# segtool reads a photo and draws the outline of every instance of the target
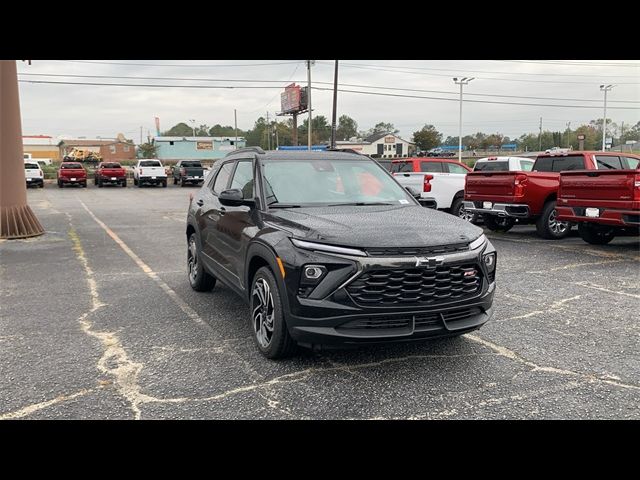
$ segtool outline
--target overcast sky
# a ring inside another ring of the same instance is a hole
[[[338,115],[347,114],[356,120],[361,131],[381,121],[393,123],[407,140],[425,124],[432,124],[445,135],[458,136],[459,88],[451,77],[476,77],[464,88],[463,135],[481,131],[488,133],[499,132],[512,138],[527,132],[537,132],[541,116],[544,129],[564,130],[568,121],[572,128],[603,115],[603,94],[598,87],[602,84],[616,85],[608,94],[608,117],[631,126],[640,120],[640,62],[619,60],[577,61],[480,61],[346,60],[340,62],[339,82],[341,89],[423,97],[438,97],[446,100],[340,92],[338,96]],[[72,61],[34,60],[31,65],[18,61],[24,135],[46,134],[56,136],[114,137],[119,131],[139,143],[141,125],[146,139],[147,131],[155,134],[154,117],[159,116],[161,131],[193,118],[200,124],[234,125],[234,107],[238,113],[238,128],[250,129],[258,116],[279,111],[281,90],[292,81],[306,84],[306,62],[289,60],[151,61],[140,60]],[[312,84],[329,90],[313,90],[313,115],[323,115],[331,119],[334,60],[318,60],[312,68]],[[178,88],[28,83],[24,81],[182,85]],[[225,86],[257,86],[269,88],[184,88],[188,85]],[[91,78],[86,76],[147,77],[143,78]]]

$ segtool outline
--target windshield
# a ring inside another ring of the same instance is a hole
[[[141,161],[140,163],[140,167],[161,167],[161,165],[159,161]]]
[[[412,204],[409,194],[387,174],[382,167],[371,160],[361,160],[301,159],[299,160],[263,160],[263,169],[266,203],[273,206],[301,206],[355,204]]]

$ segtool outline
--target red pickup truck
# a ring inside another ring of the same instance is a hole
[[[94,184],[101,188],[105,184],[120,184],[123,188],[127,186],[126,170],[117,162],[101,162],[95,171],[94,180]]]
[[[617,235],[640,235],[640,156],[621,153],[619,159],[622,170],[572,171],[561,173],[557,207],[558,219],[578,223],[578,231],[583,240],[591,244],[607,244]]]
[[[59,188],[63,188],[63,185],[78,184],[85,188],[87,187],[87,172],[79,162],[62,162],[57,173],[57,181]]]
[[[517,219],[519,223],[535,223],[538,234],[543,238],[552,239],[563,238],[570,234],[571,223],[557,218],[556,201],[559,188],[561,171],[615,169],[616,161],[621,169],[620,153],[612,152],[578,151],[538,155],[531,172],[479,171],[466,174],[464,210],[483,215],[485,225],[491,230],[505,232],[512,228]]]

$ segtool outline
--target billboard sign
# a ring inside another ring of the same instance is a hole
[[[578,140],[585,140],[585,135],[583,134],[578,134],[577,137]]]
[[[306,109],[306,100],[305,89],[293,83],[285,87],[285,91],[281,95],[281,113],[291,113],[300,111]]]
[[[213,142],[199,141],[197,142],[196,143],[196,150],[213,150]]]

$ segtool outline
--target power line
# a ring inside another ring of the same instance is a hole
[[[400,68],[412,70],[441,71],[450,72],[482,73],[511,75],[534,76],[561,76],[565,77],[569,76],[582,77],[592,77],[595,75],[585,74],[571,74],[549,73],[517,72],[488,71],[486,70],[462,69],[449,68],[447,69],[431,67],[413,67],[401,65],[394,65],[388,67],[396,68]],[[607,78],[613,77],[618,78],[637,78],[637,75],[610,75],[606,74]],[[345,63],[345,65],[369,66],[380,67],[380,65],[376,65],[361,63],[356,64],[350,63]],[[329,64],[326,62],[319,62],[325,65]]]
[[[539,83],[564,84],[584,84],[593,85],[599,82],[595,80],[591,82],[568,81],[554,80],[534,80],[520,79],[477,76],[476,79],[516,82]],[[380,71],[385,71],[395,73],[444,77],[450,78],[453,75],[410,71],[393,69],[363,66],[353,64],[349,65],[345,64],[346,68],[357,68]],[[634,82],[616,82],[617,85],[639,85],[640,83]]]
[[[138,66],[163,67],[211,67],[215,68],[220,67],[246,67],[261,66],[284,65],[297,63],[297,61],[275,62],[244,64],[154,64],[144,63],[122,62],[89,61],[83,60],[56,60],[60,62],[78,63],[113,65]]]
[[[291,79],[295,74],[300,64],[299,63],[294,71],[288,80],[258,80],[236,79],[207,79],[199,78],[128,76],[92,75],[64,74],[20,73],[18,75],[25,76],[65,77],[74,78],[90,78],[113,79],[148,80],[200,81],[207,82],[220,82],[275,83],[281,84],[291,82]],[[489,94],[485,93],[469,93],[466,95],[488,97],[515,98],[560,101],[601,102],[601,99],[585,99],[531,96],[513,95]],[[403,88],[397,87],[390,87],[361,84],[339,83],[340,86],[346,86],[362,88],[370,88],[388,90],[448,94],[457,95],[457,92],[436,90]],[[630,100],[612,100],[609,102],[622,103],[640,103],[640,101]],[[326,82],[318,81],[317,83],[321,84],[332,85],[332,82]],[[266,106],[270,104],[277,95],[275,95]],[[263,109],[262,107],[249,113]]]
[[[494,60],[492,61],[506,62],[525,63],[529,63],[549,65],[556,65],[579,66],[610,66],[625,67],[640,68],[640,64],[622,63],[611,63],[597,62],[575,61],[567,60],[569,61],[561,60],[535,61],[530,60]]]
[[[147,88],[179,88],[214,89],[262,89],[281,88],[273,86],[236,86],[202,85],[178,85],[156,84],[137,84],[115,83],[79,82],[64,82],[37,80],[20,80],[18,82],[36,84],[79,85],[94,86],[144,87]],[[513,105],[546,107],[585,108],[599,108],[599,106],[548,104],[479,100],[468,99],[467,102],[476,103]],[[375,92],[339,89],[340,92],[404,98],[411,98],[450,101],[459,101],[454,98],[435,97]],[[623,110],[637,110],[637,107],[608,107],[612,109]],[[317,90],[331,91],[334,89],[319,87],[311,87]]]

